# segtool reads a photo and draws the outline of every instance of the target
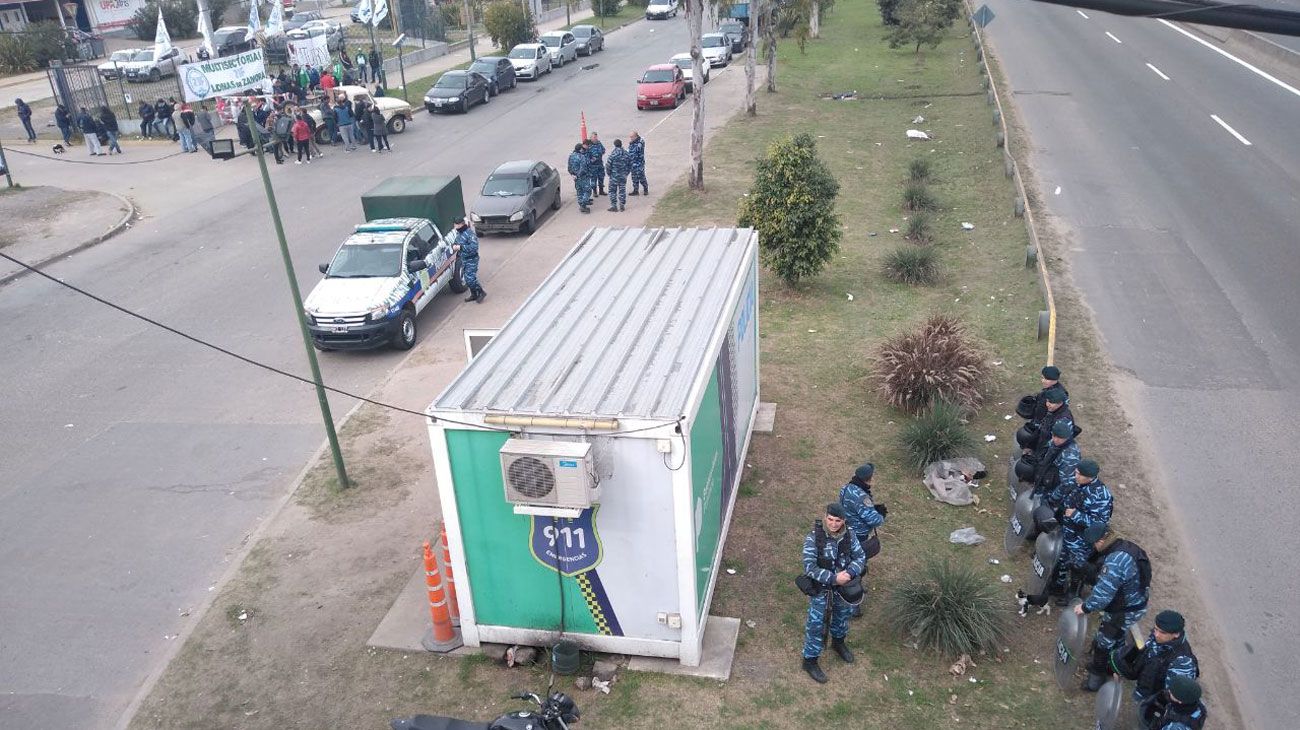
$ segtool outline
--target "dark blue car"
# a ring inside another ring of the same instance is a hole
[[[469,70],[485,77],[488,81],[491,95],[498,95],[502,90],[515,88],[517,84],[517,79],[514,67],[508,59],[504,57],[489,56],[480,58],[470,65]]]

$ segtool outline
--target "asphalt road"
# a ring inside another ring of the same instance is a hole
[[[998,18],[988,29],[1032,138],[1033,159],[1052,211],[1069,234],[1074,276],[1095,314],[1110,354],[1134,378],[1137,406],[1159,458],[1158,470],[1191,542],[1191,556],[1225,637],[1251,728],[1293,728],[1300,714],[1300,696],[1294,690],[1294,659],[1300,652],[1295,594],[1300,582],[1300,541],[1294,517],[1300,504],[1289,459],[1300,398],[1293,371],[1300,360],[1300,235],[1300,151],[1295,134],[1300,92],[1284,89],[1159,22],[1040,4],[992,0]]]
[[[88,301],[49,282],[29,276],[0,289],[0,398],[5,415],[0,428],[0,727],[103,727],[113,724],[196,606],[227,567],[227,559],[281,498],[323,438],[312,388],[262,372]],[[492,167],[506,159],[542,158],[561,168],[577,137],[579,110],[607,141],[639,127],[653,154],[685,156],[688,141],[651,132],[667,114],[635,111],[635,80],[644,68],[686,48],[686,22],[638,23],[610,36],[608,50],[502,95],[464,116],[418,117],[405,134],[392,137],[393,155],[331,152],[310,166],[273,168],[273,177],[304,292],[317,281],[316,263],[327,260],[351,225],[362,220],[358,195],[391,174],[461,174],[469,200]],[[181,203],[162,213],[160,202],[132,231],[48,269],[51,273],[195,335],[277,367],[305,374],[307,370],[262,190],[249,159],[173,166],[169,178],[151,168],[116,168],[121,180],[150,190],[145,200],[161,201],[172,184]],[[365,394],[403,357],[392,351],[322,355],[327,383]],[[527,244],[523,238],[484,238],[484,270],[490,291],[492,262]],[[425,331],[461,303],[447,295],[420,316]],[[577,216],[570,186],[560,216]],[[185,169],[212,176],[205,189]],[[336,418],[353,403],[332,398]],[[107,169],[69,166],[100,176]]]

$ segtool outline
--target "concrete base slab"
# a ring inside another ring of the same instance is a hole
[[[695,667],[684,666],[675,659],[633,656],[626,667],[631,671],[653,672],[673,675],[698,677],[724,681],[729,679],[734,659],[741,619],[729,617],[708,616],[705,625],[701,664]]]
[[[776,403],[760,402],[758,408],[755,418],[753,430],[756,433],[772,433],[774,429],[774,424],[776,412]]]
[[[367,646],[409,652],[427,652],[421,640],[429,633],[431,624],[426,583],[423,566],[419,566],[407,582],[389,610],[367,642]],[[460,647],[446,654],[455,656],[480,653],[478,648]]]

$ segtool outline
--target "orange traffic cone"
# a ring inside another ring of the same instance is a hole
[[[585,119],[585,112],[580,112],[581,121],[580,128],[581,140],[584,141],[588,139],[588,132],[587,123]]]
[[[445,524],[440,530],[441,556],[441,562],[448,599],[448,605],[450,610],[451,622],[453,626],[460,626],[460,620],[456,586]]]
[[[432,623],[430,631],[426,633],[421,642],[425,649],[432,652],[447,653],[464,645],[459,631],[452,626],[443,583],[436,558],[429,542],[425,541],[422,546]]]

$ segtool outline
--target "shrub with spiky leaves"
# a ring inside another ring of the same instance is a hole
[[[976,446],[975,438],[966,427],[961,409],[945,401],[937,400],[930,407],[904,426],[899,436],[900,444],[909,464],[921,473],[932,462],[968,455],[974,451]]]
[[[906,228],[906,238],[916,243],[923,244],[931,243],[933,236],[932,224],[930,214],[923,210],[918,211],[909,218]]]
[[[887,600],[887,616],[891,626],[920,647],[953,657],[985,651],[996,651],[1006,642],[1008,635],[1007,610],[996,586],[967,564],[931,558],[920,573],[905,580],[896,587]]]
[[[906,211],[930,211],[938,208],[938,201],[928,187],[924,183],[914,182],[905,186],[903,196],[903,206]]]
[[[932,167],[930,161],[924,158],[916,158],[909,163],[908,172],[909,181],[916,183],[924,183],[929,181],[932,176]]]
[[[943,399],[968,412],[975,410],[982,401],[981,391],[988,374],[988,367],[982,346],[974,340],[958,320],[948,315],[934,315],[917,330],[899,334],[883,343],[875,358],[879,392],[891,406],[908,413],[919,413],[936,400]]]
[[[884,264],[884,275],[894,282],[916,285],[930,285],[938,278],[938,264],[937,255],[933,247],[904,244],[886,256]]]
[[[794,285],[802,278],[818,274],[837,252],[842,235],[841,225],[835,210],[835,200],[839,191],[839,183],[817,153],[815,139],[809,134],[803,133],[772,144],[764,157],[758,161],[758,171],[748,196],[742,199],[738,221],[739,226],[755,228],[759,235],[761,261],[788,285]]]

